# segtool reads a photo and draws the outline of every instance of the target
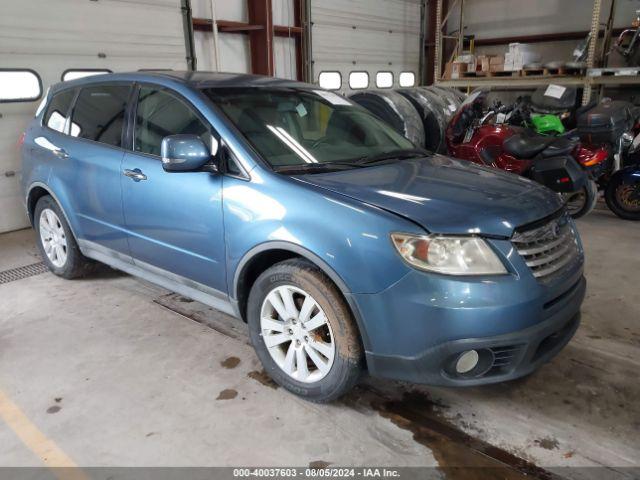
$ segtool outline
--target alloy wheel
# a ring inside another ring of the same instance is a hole
[[[59,268],[65,265],[67,258],[67,241],[64,229],[57,214],[51,209],[46,208],[41,211],[39,222],[39,231],[40,237],[44,251],[48,258],[54,266]]]
[[[325,313],[314,298],[310,294],[299,288],[291,285],[282,285],[271,290],[262,303],[260,320],[261,334],[270,355],[279,368],[291,378],[304,383],[314,383],[325,377],[331,369],[335,356],[336,348],[332,331]]]

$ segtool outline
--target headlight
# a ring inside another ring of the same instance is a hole
[[[433,235],[420,236],[400,233],[394,233],[390,236],[395,247],[404,260],[416,268],[427,271],[451,275],[487,275],[506,274],[507,271],[503,264],[486,242],[482,239],[477,237],[464,237]]]

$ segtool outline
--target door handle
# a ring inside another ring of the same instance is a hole
[[[123,174],[128,177],[132,179],[136,182],[138,182],[142,180],[147,180],[147,176],[139,169],[137,168],[132,170],[128,169],[123,170]]]
[[[63,149],[59,148],[54,150],[53,149],[53,154],[59,158],[61,159],[65,159],[69,158],[69,154]]]

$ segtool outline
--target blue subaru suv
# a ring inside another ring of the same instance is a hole
[[[45,261],[53,273],[68,279],[85,275],[97,260],[209,305],[248,322],[251,341],[267,373],[288,390],[313,401],[331,401],[351,388],[365,368],[371,375],[430,384],[461,386],[504,381],[529,374],[563,348],[577,329],[586,286],[583,274],[583,249],[575,227],[557,195],[528,179],[421,151],[367,111],[339,95],[308,84],[257,76],[199,72],[149,72],[103,75],[57,84],[51,88],[25,133],[22,147],[24,200]]]

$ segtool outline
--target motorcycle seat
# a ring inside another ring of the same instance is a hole
[[[503,142],[503,148],[506,153],[518,159],[530,159],[536,156],[548,147],[556,138],[537,135],[517,134],[510,137]]]
[[[567,155],[571,153],[577,144],[578,142],[574,139],[562,137],[557,137],[543,150],[540,153],[543,158],[555,157],[558,156]]]

